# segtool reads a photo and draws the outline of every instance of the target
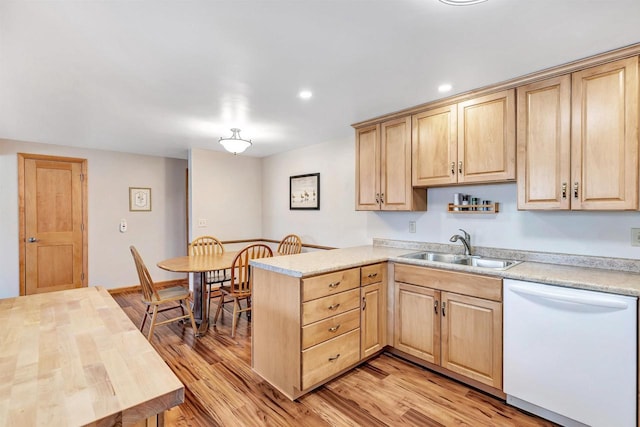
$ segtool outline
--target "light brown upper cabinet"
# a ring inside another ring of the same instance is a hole
[[[388,121],[377,125],[356,129],[356,210],[382,210],[399,211],[426,210],[426,189],[413,189],[411,182],[411,116],[407,117]]]
[[[518,112],[518,209],[638,210],[638,56],[581,70],[567,75],[519,87],[517,92]]]
[[[470,183],[512,181],[516,178],[515,146],[515,90],[506,90],[467,100],[457,104],[419,113],[413,116],[413,186],[425,186],[447,185],[457,183]]]

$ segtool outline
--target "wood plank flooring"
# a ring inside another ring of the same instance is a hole
[[[250,323],[242,316],[234,339],[230,338],[231,314],[227,311],[217,326],[212,326],[204,337],[194,339],[191,329],[175,323],[157,327],[152,344],[185,385],[185,403],[169,411],[165,417],[165,424],[171,426],[434,426],[553,426],[554,424],[527,414],[507,405],[502,401],[388,354],[383,354],[293,402],[274,389],[250,369],[251,354]],[[139,293],[131,292],[113,296],[135,324],[139,325],[144,310]]]

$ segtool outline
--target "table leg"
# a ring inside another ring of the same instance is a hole
[[[196,322],[199,326],[198,329],[198,333],[202,334],[207,332],[209,325],[209,317],[207,300],[209,296],[206,290],[206,272],[202,272],[199,274],[194,274],[194,303],[193,312]]]

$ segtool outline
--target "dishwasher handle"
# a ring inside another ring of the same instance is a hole
[[[604,297],[591,296],[582,294],[570,295],[556,293],[552,291],[544,290],[532,289],[528,287],[514,284],[509,286],[509,289],[519,294],[539,297],[552,300],[577,304],[589,305],[599,307],[624,310],[628,308],[628,304],[622,301]]]

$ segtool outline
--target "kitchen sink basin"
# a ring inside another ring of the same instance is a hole
[[[407,258],[421,260],[432,261],[453,264],[466,265],[475,267],[499,270],[505,270],[521,262],[521,261],[497,259],[478,256],[470,256],[458,254],[433,252],[417,252],[401,256],[401,258]]]
[[[468,258],[464,255],[446,253],[428,252],[419,252],[417,253],[408,254],[401,257],[407,258],[424,260],[440,262],[451,263],[460,263]]]

